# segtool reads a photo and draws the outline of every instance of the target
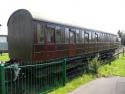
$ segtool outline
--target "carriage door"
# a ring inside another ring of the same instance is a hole
[[[95,33],[95,51],[98,52],[98,45],[99,47],[98,42],[98,33]]]
[[[87,54],[89,49],[89,32],[85,31],[84,34],[84,44],[85,50],[85,54]]]
[[[76,32],[75,31],[77,30],[73,29],[70,29],[69,34],[70,38],[69,51],[69,56],[75,56],[76,54],[76,44],[75,46],[76,42]]]
[[[55,25],[51,24],[47,24],[46,31],[46,55],[47,59],[54,59],[56,55],[55,53],[56,53],[55,39]]]

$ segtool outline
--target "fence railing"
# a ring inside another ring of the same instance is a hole
[[[65,85],[66,81],[66,59],[65,59],[62,61],[54,62],[42,64],[39,63],[41,62],[33,62],[37,64],[31,65],[21,66],[17,66],[17,64],[12,65],[8,66],[3,65],[5,64],[0,64],[0,94],[40,94],[42,92],[47,91],[47,89],[49,89],[59,85]]]

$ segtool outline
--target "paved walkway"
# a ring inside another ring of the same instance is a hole
[[[82,86],[70,93],[68,94],[125,94],[125,77],[111,77],[109,78],[100,78],[91,82],[87,84]]]

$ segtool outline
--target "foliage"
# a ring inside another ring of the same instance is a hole
[[[90,62],[89,60],[89,68],[90,72],[92,72],[98,74],[98,70],[101,64],[101,62],[98,57],[93,58]]]
[[[121,39],[122,36],[122,33],[119,29],[118,34],[118,35]]]
[[[123,30],[119,30],[118,33],[118,35],[121,39],[121,44],[124,45],[125,45],[125,32]]]

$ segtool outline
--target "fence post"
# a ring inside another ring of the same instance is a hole
[[[118,50],[118,60],[119,58],[119,48]]]
[[[6,91],[5,86],[5,75],[4,68],[4,64],[0,64],[0,90],[1,94],[5,94],[5,89]]]
[[[124,55],[124,47],[123,49],[123,57]]]
[[[66,65],[67,59],[64,59],[63,66],[63,84],[65,87],[66,81]]]

